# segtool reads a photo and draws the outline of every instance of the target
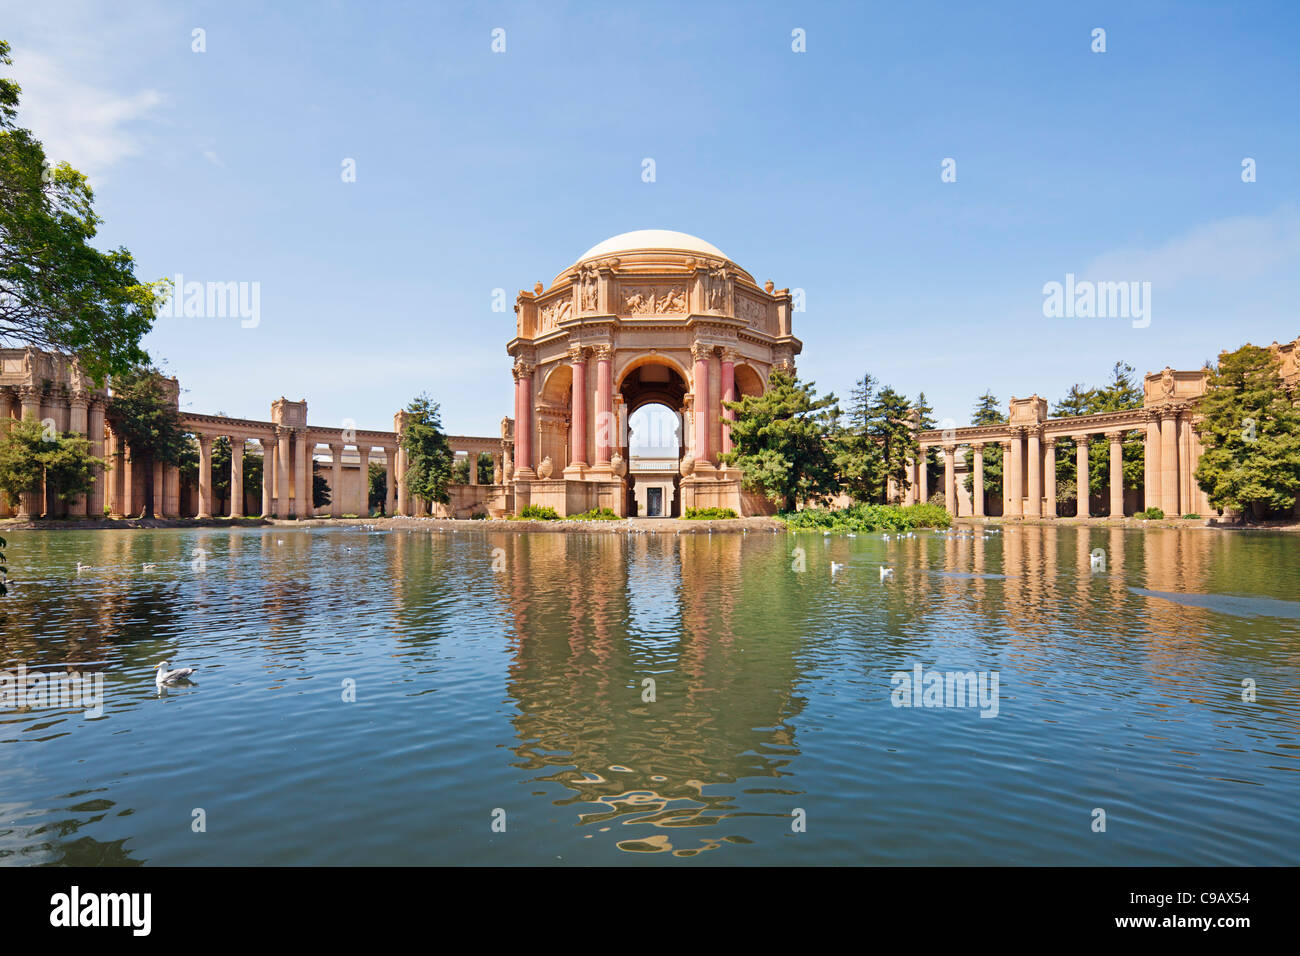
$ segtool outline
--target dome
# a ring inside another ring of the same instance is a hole
[[[593,247],[579,257],[578,262],[594,258],[641,250],[667,250],[693,253],[724,260],[729,260],[728,256],[716,247],[700,238],[680,232],[668,230],[649,229],[627,232],[607,239]]]

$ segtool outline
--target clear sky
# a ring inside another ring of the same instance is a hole
[[[238,318],[161,318],[145,345],[182,382],[184,408],[266,419],[274,397],[307,398],[312,422],[389,429],[393,413],[424,389],[441,403],[449,432],[494,435],[513,405],[507,343],[515,315],[492,310],[493,294],[548,282],[594,243],[642,227],[682,230],[712,242],[761,281],[806,290],[806,311],[795,315],[802,375],[843,397],[865,371],[912,396],[923,390],[940,417],[965,425],[977,394],[1060,397],[1073,382],[1099,383],[1121,358],[1142,371],[1198,367],[1222,348],[1300,336],[1300,3],[658,3],[75,3],[2,0],[0,35],[11,42],[26,125],[95,184],[104,244],[128,246],[143,277],[260,283],[260,324],[245,329]],[[1067,276],[1152,283],[1149,326],[1124,318],[1045,318],[1043,286]],[[956,182],[940,181],[944,159],[955,159]],[[505,53],[491,51],[493,29],[505,29]],[[1241,181],[1244,158],[1255,159],[1256,182]],[[1092,52],[1096,27],[1105,29],[1106,53]],[[642,181],[643,159],[656,161],[656,181]],[[793,30],[804,30],[807,52],[793,52]],[[344,160],[355,160],[356,182],[343,182]],[[191,50],[199,27],[207,52]]]

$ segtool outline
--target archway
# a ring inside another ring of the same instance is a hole
[[[618,388],[624,411],[622,434],[619,439],[620,453],[628,464],[627,514],[646,517],[675,517],[680,515],[679,468],[684,449],[683,415],[687,385],[681,374],[667,363],[650,360],[641,362],[626,370]]]

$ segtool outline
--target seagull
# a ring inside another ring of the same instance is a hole
[[[838,571],[842,570],[846,566],[842,563],[838,563],[833,561],[831,563],[831,573],[833,577]]]
[[[894,569],[881,566],[880,569],[880,580],[893,579]]]
[[[168,671],[169,661],[163,661],[155,666],[156,674],[156,685],[160,690],[165,685],[178,683],[182,681],[187,681],[190,676],[195,673],[196,668],[180,668]]]
[[[156,568],[156,564],[150,563],[142,563],[142,569],[145,573],[153,570]]]
[[[76,567],[78,575],[84,571],[93,570],[93,567],[89,565],[84,565],[82,562],[78,561]]]

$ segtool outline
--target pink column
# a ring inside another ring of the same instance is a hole
[[[521,362],[515,369],[517,386],[515,434],[516,462],[516,475],[524,471],[523,477],[533,477],[532,442],[532,401],[531,380],[532,366]]]
[[[571,401],[572,417],[570,463],[585,466],[587,462],[586,360],[584,350],[580,347],[571,351],[572,383],[572,392]],[[475,453],[472,458],[477,459]]]
[[[729,422],[734,420],[735,412],[725,407],[726,403],[735,401],[735,392],[734,375],[736,354],[733,350],[727,349],[722,351],[721,372],[721,384],[723,408],[722,413],[723,423],[721,437],[721,450],[724,454],[732,451],[732,445]]]
[[[709,444],[709,386],[708,381],[710,348],[697,343],[692,349],[694,360],[694,400],[693,405],[695,418],[694,429],[694,456],[697,463],[711,460]]]
[[[597,352],[597,403],[596,456],[597,464],[608,464],[611,457],[611,440],[615,438],[616,429],[612,408],[612,374],[611,351],[609,347],[598,347]]]

